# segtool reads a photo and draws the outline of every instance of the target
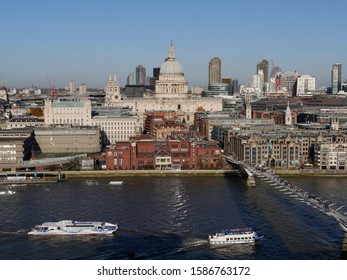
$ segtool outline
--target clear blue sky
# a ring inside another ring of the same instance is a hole
[[[84,83],[89,87],[104,87],[109,74],[116,74],[122,86],[125,85],[127,75],[135,70],[136,65],[141,64],[146,67],[148,76],[152,75],[152,68],[161,66],[168,53],[171,39],[174,43],[176,59],[182,64],[189,86],[206,85],[208,76],[208,64],[211,58],[217,56],[222,59],[222,76],[238,78],[241,83],[248,83],[255,72],[256,64],[263,59],[271,60],[284,71],[297,70],[301,74],[309,74],[316,77],[316,84],[329,86],[331,68],[334,63],[342,63],[343,81],[347,77],[347,41],[346,33],[347,21],[347,1],[343,0],[299,0],[283,1],[263,0],[232,0],[197,1],[181,0],[170,1],[158,0],[59,0],[55,1],[39,0],[0,0],[0,32],[1,36],[0,55],[0,79],[4,80],[7,87],[18,87],[34,85],[41,87],[49,87],[44,74],[48,75],[53,84],[60,87],[66,86],[70,80],[76,80],[78,84]]]

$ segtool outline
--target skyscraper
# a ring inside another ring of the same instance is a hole
[[[127,80],[127,85],[135,85],[135,83],[134,72],[132,72],[128,75]]]
[[[77,89],[77,84],[75,80],[71,80],[73,81],[70,81],[69,86],[69,92],[72,93],[76,93]]]
[[[146,83],[146,69],[145,67],[141,65],[137,65],[136,68],[136,85],[145,85]]]
[[[209,85],[216,83],[221,83],[222,79],[221,66],[221,61],[218,57],[214,57],[209,63]]]
[[[332,94],[336,94],[341,90],[342,80],[342,65],[339,63],[335,63],[337,64],[333,64],[331,77],[332,93]]]
[[[257,64],[257,67],[256,74],[259,74],[259,71],[262,70],[264,75],[264,83],[267,83],[269,80],[268,76],[269,74],[269,61],[268,61],[264,59],[262,61]]]
[[[160,67],[155,67],[157,68],[153,68],[153,78],[156,80],[160,79],[159,78],[160,71]]]
[[[85,94],[87,92],[87,88],[85,84],[81,84],[79,87],[79,94]]]
[[[315,91],[315,78],[309,75],[302,75],[297,79],[296,92],[296,96],[301,96],[311,92]]]

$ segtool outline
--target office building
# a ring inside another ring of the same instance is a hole
[[[101,152],[100,133],[100,128],[94,126],[94,127],[85,126],[81,127],[60,126],[58,127],[36,127],[34,131],[35,135],[36,143],[33,147],[33,151],[35,155],[44,154],[60,154],[65,156],[71,154],[92,153]]]
[[[84,98],[60,98],[55,100],[47,99],[45,100],[44,109],[44,117],[46,125],[64,124],[71,125],[79,125],[81,126],[86,125],[90,125],[91,113],[91,100]]]
[[[146,83],[146,69],[145,67],[141,65],[137,65],[136,68],[136,85],[145,85]]]
[[[31,156],[32,148],[34,142],[34,134],[32,129],[28,128],[20,128],[16,129],[0,129],[0,171],[4,168],[11,168],[11,164],[16,164],[21,163],[25,160],[29,160]]]
[[[264,83],[270,82],[269,81],[269,62],[267,60],[263,59],[262,61],[257,64],[256,73],[258,74],[260,70],[263,72],[264,76]]]
[[[86,94],[87,92],[87,88],[85,84],[81,84],[79,87],[79,94]]]
[[[337,64],[333,64],[331,76],[332,94],[337,94],[340,90],[341,92],[342,78],[342,65],[339,63],[335,63]]]
[[[153,68],[153,77],[156,81],[157,80],[159,79],[160,71],[160,67],[155,67],[157,68]]]
[[[315,91],[315,78],[309,75],[301,75],[297,80],[296,92],[296,96],[300,96],[308,94]]]
[[[221,62],[220,58],[216,57],[214,57],[209,63],[209,85],[217,83],[222,83],[221,63]]]
[[[314,152],[315,160],[315,164],[322,170],[347,170],[347,143],[315,143]]]
[[[289,94],[291,94],[296,91],[294,91],[294,86],[299,76],[299,73],[296,71],[287,71],[282,73],[277,77],[279,78],[279,82],[278,89],[281,91],[283,91]]]
[[[135,85],[135,81],[134,72],[132,72],[128,75],[127,80],[127,85]]]
[[[77,84],[75,80],[71,80],[73,81],[70,81],[69,86],[69,92],[73,94],[74,93],[76,93],[77,89]]]
[[[116,107],[110,106],[94,107],[92,113],[91,101],[86,98],[60,98],[55,100],[45,100],[45,106],[44,110],[45,122],[46,125],[60,125],[83,126],[91,126],[100,127],[102,131],[102,144],[107,144],[114,143],[117,141],[125,141],[132,137],[140,134],[142,126],[139,117],[131,115]]]

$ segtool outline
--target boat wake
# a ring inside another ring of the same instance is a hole
[[[21,229],[17,231],[0,231],[0,236],[18,235],[26,235],[27,233],[30,229]]]
[[[208,244],[208,240],[205,235],[200,237],[186,237],[188,238],[183,237],[182,240],[182,245],[187,248],[195,248],[206,245]]]

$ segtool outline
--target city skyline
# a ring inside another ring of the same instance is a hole
[[[343,28],[346,24],[344,13],[347,3],[337,0],[332,4],[328,2],[319,3],[312,1],[281,3],[277,1],[268,1],[264,3],[257,1],[217,1],[212,4],[199,1],[175,1],[171,7],[157,0],[143,2],[133,1],[61,1],[49,3],[41,0],[27,1],[13,0],[15,1],[0,1],[0,8],[2,12],[2,23],[0,29],[3,40],[0,55],[0,79],[5,81],[6,87],[26,87],[32,85],[40,87],[49,87],[45,74],[56,87],[67,87],[70,80],[76,80],[78,84],[85,84],[89,87],[103,88],[107,82],[109,74],[116,74],[121,86],[125,86],[127,77],[140,64],[147,68],[149,72],[156,67],[160,67],[166,58],[170,40],[174,42],[176,58],[182,65],[189,86],[206,86],[208,82],[208,63],[214,57],[219,57],[222,62],[222,77],[237,78],[241,84],[246,84],[252,79],[257,63],[263,59],[268,60],[271,71],[271,60],[284,71],[297,71],[302,75],[308,74],[315,77],[317,86],[331,86],[331,69],[333,64],[342,63],[342,81],[346,80],[347,76],[343,71],[343,66],[347,64],[346,40],[343,35]]]

